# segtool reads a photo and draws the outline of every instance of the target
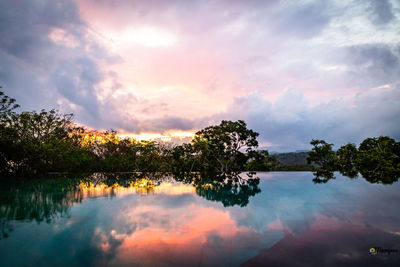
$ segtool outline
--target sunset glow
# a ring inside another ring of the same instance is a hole
[[[128,186],[122,186],[116,183],[112,185],[108,185],[102,182],[95,184],[91,182],[81,182],[78,187],[83,197],[87,198],[94,197],[104,196],[112,194],[118,194],[119,196],[123,196],[129,194],[138,194],[144,195],[158,193],[170,195],[193,194],[195,193],[195,189],[192,185],[178,184],[174,184],[170,182],[163,182],[159,184],[155,184],[149,179],[142,178],[135,181],[130,182]]]
[[[193,138],[194,137],[194,133],[189,131],[170,131],[163,134],[157,133],[150,133],[130,134],[117,134],[122,138],[133,138],[139,141],[144,140],[144,141],[159,140],[167,142],[170,142],[174,138],[179,139],[183,139],[188,140]]]

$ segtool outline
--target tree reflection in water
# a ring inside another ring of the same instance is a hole
[[[152,192],[156,186],[170,177],[160,174],[156,174],[146,175],[145,179],[143,174],[137,173],[113,174],[95,173],[89,176],[70,178],[62,177],[31,180],[0,180],[0,239],[7,237],[13,229],[11,221],[31,221],[51,223],[58,218],[69,216],[68,212],[71,206],[77,203],[81,203],[83,199],[88,198],[101,196],[114,197],[118,191],[129,189],[140,194],[147,194]]]
[[[249,198],[261,192],[261,190],[258,185],[260,180],[253,172],[243,173],[235,172],[233,173],[223,173],[217,174],[205,173],[187,174],[183,176],[179,176],[175,177],[176,180],[191,184],[195,187],[197,195],[206,198],[207,200],[221,202],[224,207],[239,205],[241,207],[246,206],[249,202]]]
[[[364,179],[371,183],[375,183],[390,184],[397,182],[400,177],[400,176],[398,172],[379,170],[375,170],[371,168],[372,169],[365,169],[359,170],[361,175],[365,178]]]
[[[72,205],[82,202],[85,198],[102,197],[113,197],[122,192],[130,192],[145,195],[155,193],[163,182],[171,182],[176,181],[193,185],[196,194],[208,200],[222,203],[224,207],[235,206],[245,207],[248,203],[250,198],[261,192],[259,185],[260,179],[253,173],[224,173],[220,174],[200,173],[189,173],[174,176],[163,173],[134,173],[112,174],[96,173],[88,176],[71,178],[62,177],[46,179],[28,180],[0,180],[0,239],[8,237],[13,228],[11,221],[31,221],[51,223],[58,218],[69,216],[69,210]],[[399,175],[392,172],[387,172],[380,170],[358,170],[367,182],[374,183],[391,184],[399,180]],[[315,173],[314,183],[325,183],[335,178],[333,171],[320,171]],[[355,177],[353,172],[350,177]]]
[[[314,176],[313,182],[317,184],[323,183],[327,183],[329,180],[334,179],[335,179],[333,171],[323,170],[324,169],[319,169],[319,170],[313,173],[315,177]]]
[[[357,169],[357,171],[352,170],[348,172],[342,170],[338,170],[342,175],[347,177],[353,179],[358,177],[359,172],[363,178],[370,183],[385,184],[392,184],[398,181],[400,177],[398,172],[380,170],[372,167],[368,168],[365,167],[361,169]],[[330,179],[335,179],[333,171],[325,170],[321,169],[313,173],[314,177],[313,182],[316,183],[327,183]]]
[[[259,178],[252,173],[248,173],[244,179],[239,173],[229,174],[209,175],[191,174],[175,179],[170,175],[163,173],[108,173],[95,173],[84,177],[68,178],[64,177],[30,180],[1,180],[0,199],[0,239],[8,237],[13,228],[11,221],[42,222],[50,223],[59,218],[68,217],[70,207],[77,203],[81,203],[85,198],[102,197],[115,197],[118,193],[129,192],[144,195],[154,193],[163,182],[179,181],[194,185],[196,194],[209,200],[221,202],[225,207],[237,205],[242,207],[247,205],[250,197],[262,191],[258,188]]]
[[[12,230],[12,225],[8,222],[12,220],[25,221],[35,221],[39,223],[44,221],[50,223],[56,218],[69,215],[66,213],[72,204],[82,202],[82,196],[78,190],[78,186],[80,179],[45,179],[38,181],[1,181],[0,216],[1,231],[0,238],[6,238]]]

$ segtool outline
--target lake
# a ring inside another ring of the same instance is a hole
[[[361,177],[351,179],[335,173],[336,178],[324,183],[314,183],[312,172],[272,172],[257,174],[250,179],[243,173],[232,181],[196,183],[168,176],[158,177],[145,177],[139,174],[109,175],[99,173],[83,177],[71,178],[53,178],[38,180],[2,180],[0,192],[0,266],[400,266],[400,183],[386,184],[371,184]],[[377,248],[377,254],[370,253],[370,248]]]

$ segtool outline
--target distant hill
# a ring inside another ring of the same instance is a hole
[[[288,153],[279,153],[273,154],[280,163],[287,166],[300,165],[308,164],[307,163],[308,152],[290,152]]]

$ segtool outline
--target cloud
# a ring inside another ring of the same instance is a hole
[[[99,117],[99,110],[96,92],[94,86],[102,80],[102,74],[97,65],[94,61],[88,58],[76,58],[70,61],[63,61],[64,65],[56,67],[51,77],[52,81],[57,88],[59,93],[69,101],[76,105],[83,107],[88,114],[94,118]]]
[[[367,137],[387,135],[400,140],[400,131],[397,126],[400,122],[400,84],[395,84],[377,88],[373,88],[349,97],[340,99],[333,99],[328,102],[315,105],[310,104],[301,92],[291,89],[284,91],[275,102],[269,101],[258,93],[252,93],[245,97],[236,98],[226,113],[218,115],[220,118],[243,119],[248,123],[248,127],[260,133],[260,144],[267,143],[270,149],[284,151],[309,148],[309,142],[313,139],[323,139],[338,146],[351,142],[357,144]]]
[[[334,14],[328,12],[330,8],[328,0],[323,2],[313,2],[302,5],[295,5],[287,7],[272,15],[269,23],[271,23],[274,29],[276,34],[283,34],[305,38],[309,38],[319,34],[329,23]]]
[[[372,16],[372,21],[377,24],[385,24],[393,20],[395,17],[392,11],[393,6],[389,0],[382,0],[378,1],[370,1],[370,9]]]
[[[100,65],[105,63],[110,64],[116,61],[117,57],[111,55],[95,41],[95,36],[91,34],[86,24],[79,15],[78,9],[73,1],[3,1],[0,5],[0,15],[4,23],[0,23],[0,61],[7,64],[0,66],[0,82],[8,94],[16,98],[24,109],[57,108],[67,112],[74,112],[80,121],[88,124],[99,119],[100,102],[98,96],[100,83],[107,79],[107,74]]]
[[[385,44],[370,44],[350,46],[345,48],[346,50],[345,57],[350,69],[349,73],[353,79],[355,78],[357,82],[361,82],[362,85],[375,86],[382,84],[387,84],[398,81],[400,74],[400,57],[395,51],[395,47]]]
[[[257,1],[218,1],[202,0],[194,1],[172,0],[168,1],[56,0],[6,0],[0,2],[0,84],[8,95],[17,99],[24,110],[38,110],[44,108],[57,108],[66,113],[74,113],[76,121],[89,127],[100,129],[115,129],[125,133],[164,132],[171,130],[194,131],[224,119],[245,119],[251,127],[260,131],[264,144],[275,144],[277,149],[294,149],[307,147],[311,138],[324,138],[336,143],[358,140],[366,135],[387,134],[398,138],[398,133],[392,125],[397,122],[398,100],[395,90],[398,86],[400,70],[399,4],[394,1]],[[379,127],[371,127],[375,122]]]

